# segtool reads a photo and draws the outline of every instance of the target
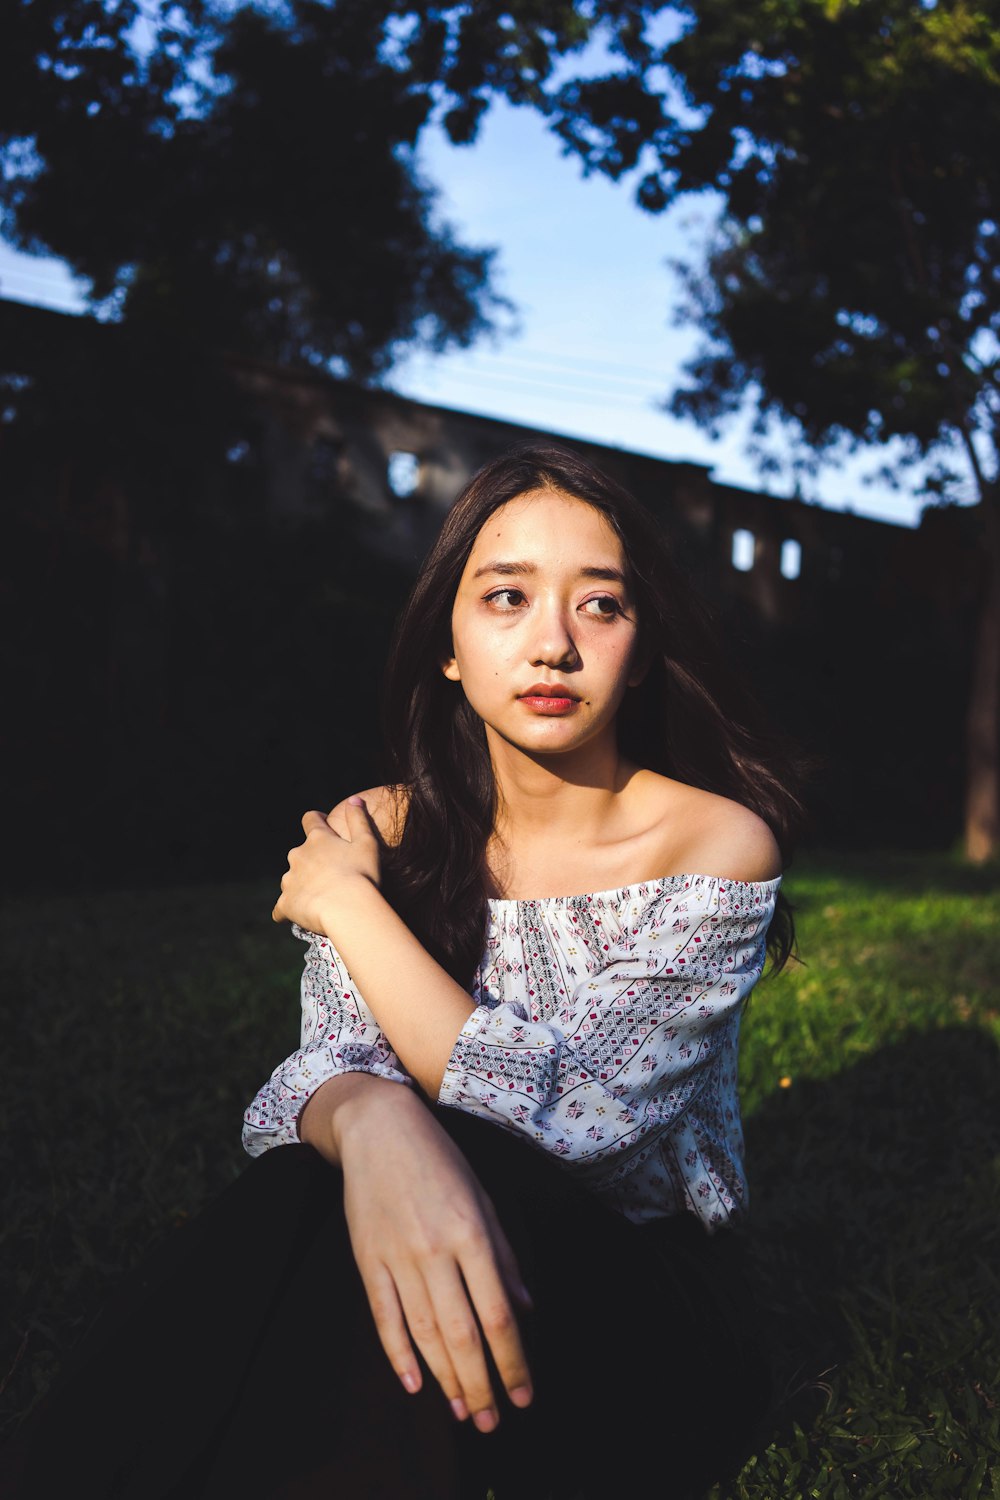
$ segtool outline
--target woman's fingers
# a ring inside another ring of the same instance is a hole
[[[464,1267],[464,1278],[455,1259],[441,1255],[418,1269],[404,1262],[393,1269],[381,1262],[371,1267],[359,1267],[382,1348],[405,1389],[414,1393],[422,1383],[414,1344],[460,1420],[471,1414],[477,1428],[487,1433],[497,1426],[499,1415],[483,1343],[485,1336],[505,1387],[514,1405],[525,1406],[531,1401],[531,1381],[515,1317],[495,1265],[487,1254],[477,1266],[475,1259]]]
[[[484,1195],[482,1205],[485,1219],[490,1232],[495,1256],[504,1285],[511,1297],[523,1308],[530,1310],[534,1305],[530,1292],[525,1283],[516,1257],[497,1217],[492,1201]]]
[[[477,1428],[485,1432],[492,1431],[500,1420],[476,1314],[455,1260],[442,1258],[425,1269],[425,1276],[431,1309],[445,1357],[457,1380],[460,1395]],[[411,1332],[424,1353],[423,1342],[407,1312]]]
[[[351,844],[356,853],[359,867],[375,884],[379,885],[380,864],[379,839],[376,827],[363,800],[359,797],[349,799],[345,809],[347,827]]]
[[[338,1139],[339,1161],[344,1173],[344,1205],[355,1258],[365,1284],[380,1340],[394,1370],[409,1390],[414,1388],[417,1349],[460,1419],[471,1414],[480,1430],[491,1431],[499,1419],[497,1371],[514,1405],[525,1406],[531,1401],[531,1382],[514,1307],[530,1304],[514,1257],[491,1204],[462,1153],[411,1092],[395,1090],[364,1118],[363,1128],[345,1128]]]
[[[489,1244],[484,1242],[483,1246],[464,1260],[461,1268],[465,1286],[502,1382],[512,1403],[519,1407],[526,1407],[532,1399],[532,1381],[518,1322],[499,1267]],[[515,1264],[515,1275],[520,1286],[520,1276]]]
[[[491,1431],[500,1419],[484,1345],[485,1338],[502,1382],[514,1406],[527,1406],[532,1398],[532,1384],[519,1326],[488,1238],[484,1235],[477,1245],[455,1255],[439,1255],[422,1263],[419,1278],[408,1276],[396,1282],[410,1334],[455,1409],[455,1395],[460,1396],[479,1430]]]
[[[288,867],[281,881],[282,893],[272,910],[273,921],[295,921],[305,930],[325,932],[328,912],[336,907],[338,893],[346,886],[363,879],[378,887],[380,876],[379,842],[365,806],[341,804],[328,816],[316,810],[309,810],[302,817],[303,841],[288,852]]]
[[[387,1265],[379,1263],[367,1268],[358,1263],[378,1335],[387,1358],[406,1390],[414,1394],[422,1385],[422,1374],[414,1349],[416,1345],[458,1419],[466,1419],[470,1410],[441,1330],[444,1322],[433,1305],[422,1277],[401,1267],[397,1273],[398,1282]],[[493,1401],[483,1360],[481,1373],[488,1392],[484,1404],[493,1409]],[[474,1332],[475,1325],[469,1309],[469,1318]]]
[[[303,831],[306,836],[313,830],[319,828],[326,828],[329,826],[327,818],[320,812],[316,810],[309,810],[301,817],[301,824]]]
[[[407,1329],[394,1281],[387,1267],[381,1264],[367,1268],[359,1264],[359,1269],[380,1341],[390,1363],[407,1391],[414,1394],[422,1386],[422,1374]]]

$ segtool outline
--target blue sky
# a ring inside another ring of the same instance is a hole
[[[665,215],[649,216],[634,206],[630,184],[585,177],[536,114],[500,103],[492,108],[473,147],[454,148],[438,129],[425,135],[421,150],[426,175],[440,190],[440,212],[468,243],[498,246],[498,288],[517,305],[512,326],[498,338],[447,356],[411,355],[400,362],[387,384],[415,398],[669,458],[703,462],[722,481],[788,496],[795,488],[790,470],[762,480],[744,451],[750,420],[738,421],[715,442],[691,422],[680,422],[660,410],[697,338],[694,331],[673,326],[681,288],[666,262],[696,254],[711,225],[711,200],[682,201]],[[916,524],[922,504],[912,491],[863,481],[884,462],[885,454],[869,454],[824,467],[816,480],[802,482],[803,498],[902,524]],[[59,261],[20,256],[0,244],[0,295],[75,310],[83,307],[80,291]]]

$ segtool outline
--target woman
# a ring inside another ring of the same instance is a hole
[[[735,1072],[740,1009],[762,969],[766,936],[779,963],[789,951],[791,924],[778,892],[782,850],[799,809],[788,783],[727,698],[699,613],[650,519],[626,493],[579,457],[554,448],[527,448],[498,459],[475,476],[450,513],[401,619],[386,686],[393,782],[345,800],[329,816],[308,812],[273,914],[307,940],[302,1048],[277,1069],[246,1112],[244,1143],[260,1160],[204,1215],[181,1256],[149,1271],[123,1318],[143,1348],[130,1359],[112,1331],[102,1366],[118,1383],[91,1378],[88,1418],[71,1402],[81,1450],[114,1447],[107,1492],[119,1495],[403,1496],[519,1497],[695,1494],[738,1458],[766,1403],[766,1368],[729,1226],[746,1208]],[[117,1409],[114,1439],[96,1407]]]

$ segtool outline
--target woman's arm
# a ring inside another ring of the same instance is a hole
[[[353,1248],[383,1347],[406,1389],[419,1390],[421,1374],[414,1350],[416,1344],[460,1420],[471,1413],[479,1430],[490,1431],[498,1419],[480,1329],[513,1405],[525,1406],[532,1400],[531,1383],[514,1308],[531,1305],[516,1262],[489,1200],[460,1151],[413,1090],[395,1086],[402,1076],[387,1068],[378,1077],[369,1057],[356,1058],[354,1036],[360,1025],[369,1043],[385,1042],[383,1031],[367,1036],[379,1023],[329,936],[315,939],[303,986],[305,1061],[298,1053],[278,1068],[256,1102],[278,1080],[285,1140],[301,1138],[343,1171],[346,1216]],[[305,895],[316,881],[315,861],[294,850],[289,859],[299,878],[285,877],[281,912],[317,933],[325,932],[323,908]],[[377,876],[377,844],[365,818],[370,845],[359,840],[355,852],[373,856]],[[467,1015],[472,1001],[455,985]],[[318,1070],[329,1067],[337,1073],[324,1079]],[[327,1015],[336,999],[338,1016]],[[382,941],[375,933],[362,941]],[[364,1071],[343,1071],[356,1064]]]
[[[661,1215],[665,1193],[675,1204],[682,1196],[710,1224],[738,1211],[743,1187],[735,1068],[741,1008],[763,969],[767,928],[774,910],[777,882],[735,882],[691,875],[639,895],[627,905],[567,906],[552,932],[540,928],[534,938],[550,1004],[539,1012],[524,986],[507,999],[479,1006],[463,1029],[445,1074],[439,1101],[506,1127],[562,1161],[589,1188],[637,1219]],[[521,956],[519,936],[508,946],[501,934],[483,977],[484,994],[503,994],[503,971]]]
[[[406,1390],[416,1392],[422,1383],[415,1343],[460,1421],[471,1413],[478,1430],[491,1431],[499,1419],[480,1336],[481,1328],[513,1405],[526,1406],[532,1398],[531,1381],[512,1304],[531,1305],[516,1262],[489,1200],[462,1154],[415,1093],[369,1075],[347,1074],[327,1081],[307,1102],[300,1121],[301,1138],[343,1171],[345,1212],[355,1256],[383,1348]]]
[[[306,840],[289,854],[289,870],[282,881],[282,894],[273,911],[274,920],[290,920],[331,937],[372,1011],[407,1070],[428,1096],[435,1099],[460,1031],[475,1008],[469,994],[434,961],[379,891],[379,849],[377,835],[361,798],[352,798],[327,819],[317,812],[307,813],[302,821]],[[344,816],[345,838],[330,826],[340,811]]]
[[[614,937],[606,924],[589,947],[580,928],[571,937],[579,953],[561,979],[563,1002],[550,1017],[535,1017],[526,996],[475,1006],[423,950],[375,889],[377,850],[366,825],[359,826],[360,809],[349,808],[343,837],[332,842],[320,814],[306,816],[307,843],[293,854],[288,893],[293,903],[308,893],[316,905],[314,918],[352,951],[351,966],[363,971],[367,996],[404,1062],[439,1102],[479,1115],[520,1134],[613,1198],[651,1196],[638,1175],[626,1191],[622,1184],[634,1173],[656,1176],[647,1164],[669,1133],[676,1145],[678,1128],[699,1135],[705,1084],[709,1106],[735,1110],[735,1099],[715,1097],[731,1088],[740,1006],[762,971],[766,930],[775,905],[776,883],[693,876],[690,887],[669,885]],[[701,1213],[704,1191],[720,1199],[718,1214],[733,1212],[740,1170],[721,1145],[713,1158],[686,1165],[693,1146],[684,1138],[684,1169]],[[655,1213],[655,1207],[632,1203],[632,1212]]]
[[[308,942],[301,984],[302,1019],[299,1048],[273,1071],[244,1113],[243,1146],[252,1157],[274,1147],[298,1142],[298,1123],[307,1100],[328,1080],[340,1075],[362,1073],[408,1085],[412,1083],[328,937],[295,929],[297,935]]]
[[[696,877],[707,889],[692,905],[677,891],[677,911],[618,950],[601,952],[599,969],[574,986],[557,1021],[530,1021],[519,1004],[475,1007],[469,995],[432,959],[378,891],[378,843],[361,798],[336,810],[347,814],[340,837],[318,812],[303,817],[306,842],[292,853],[275,919],[306,912],[334,940],[406,1068],[430,1097],[493,1117],[498,1123],[517,1128],[543,1148],[588,1168],[612,1154],[621,1164],[675,1122],[697,1094],[717,1027],[737,1011],[761,973],[766,930],[774,908],[774,884]],[[594,1111],[618,1115],[619,1128],[593,1120]],[[736,889],[753,898],[746,910],[732,893]]]

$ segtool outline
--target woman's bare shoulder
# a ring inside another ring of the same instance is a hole
[[[387,784],[364,790],[353,795],[361,797],[382,838],[387,844],[394,845],[400,840],[408,806],[408,792],[403,785]],[[345,836],[347,829],[345,809],[351,798],[345,798],[335,806],[330,815],[331,825],[337,833]]]
[[[645,773],[655,779],[645,789],[657,814],[656,827],[669,873],[691,873],[713,875],[739,881],[763,881],[775,878],[782,870],[780,850],[772,830],[760,815],[732,799],[652,773]]]

